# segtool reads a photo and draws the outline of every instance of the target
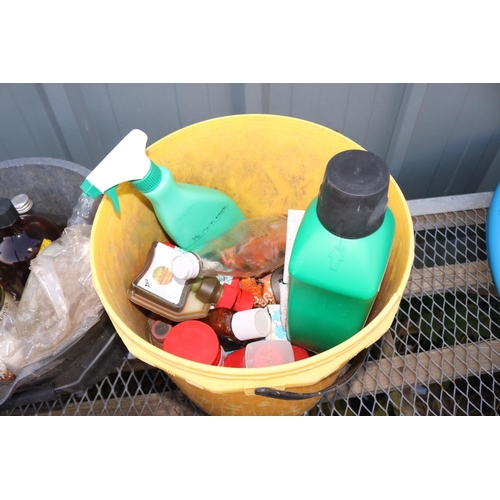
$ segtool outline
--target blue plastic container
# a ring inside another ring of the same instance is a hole
[[[488,212],[486,223],[486,244],[488,260],[494,283],[498,289],[500,285],[500,183],[494,192]]]

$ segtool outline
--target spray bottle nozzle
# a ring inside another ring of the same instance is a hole
[[[150,168],[151,162],[146,153],[147,134],[137,129],[134,129],[118,143],[115,147],[86,178],[80,187],[89,196],[95,199],[99,195],[104,194],[108,195],[113,203],[116,212],[120,214],[120,209],[116,187],[123,182],[143,179],[147,174]]]
[[[116,186],[105,191],[105,194],[108,195],[112,202],[115,210],[118,215],[120,212],[120,207],[117,193],[117,189]]]
[[[96,187],[87,179],[85,179],[80,187],[85,194],[94,199],[103,194],[105,194],[109,196],[113,204],[114,208],[117,213],[120,213],[120,208],[118,199],[116,186],[112,187],[108,189],[103,193]]]

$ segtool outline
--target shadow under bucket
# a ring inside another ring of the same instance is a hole
[[[166,372],[191,401],[210,415],[301,415],[315,405],[321,396],[319,392],[332,385],[354,357],[362,360],[363,351],[375,342],[389,329],[398,309],[410,273],[414,252],[413,226],[407,204],[395,181],[391,177],[389,189],[389,206],[396,218],[396,234],[386,273],[366,326],[350,339],[332,349],[300,361],[268,368],[241,369],[203,365],[167,353],[149,343],[145,312],[127,299],[127,290],[132,280],[140,271],[153,241],[166,239],[166,235],[158,223],[150,202],[127,182],[118,187],[121,213],[117,214],[107,196],[102,201],[95,218],[91,241],[91,263],[94,285],[109,316],[122,340],[135,357]],[[213,187],[230,195],[249,218],[278,213],[286,214],[288,209],[305,210],[312,199],[317,195],[327,163],[332,156],[347,149],[364,149],[351,140],[332,130],[314,123],[294,118],[271,115],[238,115],[204,121],[174,132],[150,146],[146,152],[155,163],[169,167],[176,181]],[[277,399],[272,395],[276,391],[307,394],[296,399]],[[265,395],[256,395],[256,389]]]

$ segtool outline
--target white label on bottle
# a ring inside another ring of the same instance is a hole
[[[152,262],[150,266],[142,278],[138,282],[139,287],[162,298],[173,304],[179,304],[181,299],[182,293],[185,286],[186,280],[176,278],[173,273],[171,268],[173,259],[182,253],[182,251],[160,243],[159,242],[156,246]]]
[[[286,244],[284,265],[283,282],[287,285],[289,282],[289,276],[288,267],[293,246],[297,232],[305,212],[304,210],[298,210],[288,209],[287,227]],[[283,299],[279,301],[283,303]]]
[[[280,307],[281,325],[286,332],[287,326],[288,289],[289,279],[289,270],[288,268],[294,242],[301,222],[305,212],[304,210],[298,210],[288,209],[287,226],[286,245],[285,254],[283,278],[279,285],[280,291]]]

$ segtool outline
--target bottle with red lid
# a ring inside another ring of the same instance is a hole
[[[241,288],[238,281],[235,281],[230,284],[220,282],[218,278],[214,277],[205,277],[194,282],[190,290],[195,293],[197,299],[204,303],[208,303],[213,304],[215,308],[224,308],[231,309],[235,311],[241,311],[254,308],[254,296],[249,292]]]
[[[201,363],[216,366],[222,366],[225,356],[225,352],[221,345],[215,332],[209,325],[197,320],[188,320],[180,323],[171,328],[164,340],[163,347],[164,351],[182,358]]]

